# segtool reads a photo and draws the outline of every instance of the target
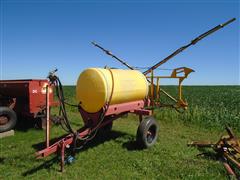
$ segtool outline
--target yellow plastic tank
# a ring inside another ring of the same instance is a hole
[[[117,104],[144,99],[148,93],[148,83],[145,76],[139,71],[135,70],[110,69],[111,71],[109,69],[97,68],[90,68],[83,71],[80,75],[77,82],[76,89],[76,98],[81,107],[88,113],[94,113],[99,111],[109,100],[112,92],[112,81],[114,81],[114,88],[110,104]],[[111,72],[113,75],[112,79]]]

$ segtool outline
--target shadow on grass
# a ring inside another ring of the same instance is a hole
[[[122,147],[128,150],[129,151],[138,151],[144,149],[140,146],[139,145],[136,141],[131,141],[123,143]]]
[[[17,115],[18,118],[17,123],[15,129],[15,130],[23,132],[26,132],[31,129],[42,131],[45,129],[42,126],[42,119],[40,118],[36,118],[26,117],[21,115]],[[58,116],[54,116],[54,115],[50,117],[53,119],[53,122],[51,120],[50,123],[50,127],[57,126],[59,125],[57,124],[52,123],[55,121],[58,121],[55,119],[58,119]],[[72,124],[80,126],[79,125],[78,123],[73,123]]]
[[[198,148],[198,150],[202,153],[198,154],[197,153],[197,157],[201,157],[205,159],[210,160],[216,161],[219,160],[219,155],[215,152],[210,149],[202,148]]]
[[[80,150],[76,150],[75,153],[83,152],[90,148],[92,148],[96,147],[101,144],[108,141],[117,139],[117,138],[122,136],[126,136],[127,134],[122,132],[116,131],[112,131],[106,134],[102,133],[97,134],[95,138],[84,145]],[[29,170],[23,173],[22,172],[22,176],[27,176],[35,173],[40,170],[44,169],[48,169],[54,164],[58,162],[59,160],[58,156],[55,156],[55,157],[47,161],[46,161],[40,165]],[[45,142],[43,142],[36,144],[32,145],[33,148],[37,150],[41,150],[41,149],[45,148]],[[50,144],[52,144],[58,140],[62,139],[61,138],[61,137],[59,138],[52,139]],[[63,137],[65,136],[61,136]],[[59,168],[60,170],[60,167]]]
[[[90,141],[85,145],[84,146],[82,149],[77,151],[77,152],[84,151],[90,148],[93,148],[108,141],[118,139],[116,138],[121,137],[127,135],[127,134],[122,132],[113,130],[114,131],[111,131],[107,133],[99,132],[94,139]]]
[[[15,129],[15,130],[23,132],[26,132],[30,129],[35,128],[37,130],[41,130],[40,128],[36,128],[36,124],[37,120],[36,119],[24,117],[20,115],[18,115],[18,118],[17,123]]]
[[[58,158],[57,156],[53,158],[47,161],[46,161],[39,166],[38,166],[27,171],[23,173],[22,172],[22,176],[26,176],[31,175],[35,173],[40,170],[44,169],[48,169],[54,164],[58,162]]]
[[[0,158],[0,164],[3,164],[5,159],[6,158]]]
[[[46,148],[46,142],[45,141],[35,144],[32,145],[32,146],[35,150],[39,151]],[[49,141],[50,145],[51,145],[58,141],[67,136],[67,134],[65,134],[59,137],[50,139],[50,143]]]
[[[198,154],[197,157],[199,157],[209,160],[214,161],[225,162],[225,160],[222,159],[224,159],[222,155],[213,151],[212,151],[209,149],[207,150],[203,148],[199,148],[197,149],[203,153]],[[240,169],[238,168],[237,168],[236,164],[234,164],[230,161],[226,161],[229,166],[230,166],[236,175],[236,178],[235,178],[229,174],[228,170],[230,169],[226,169],[228,174],[228,179],[233,179],[240,180]]]

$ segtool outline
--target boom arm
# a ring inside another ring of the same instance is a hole
[[[181,47],[165,58],[150,68],[144,72],[142,73],[145,75],[149,73],[153,70],[157,68],[168,61],[169,60],[181,52],[189,47],[189,46],[194,45],[199,41],[206,37],[207,36],[211,34],[220,29],[236,20],[236,18],[233,18],[226,22],[217,26],[202,34],[193,40],[188,44],[184,46]]]
[[[132,70],[134,70],[134,68],[132,67],[124,61],[119,58],[113,54],[108,50],[105,49],[99,45],[95,42],[92,42],[92,44],[96,47],[97,47],[103,51],[108,55],[117,60],[121,63],[127,67]]]

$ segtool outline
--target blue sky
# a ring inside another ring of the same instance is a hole
[[[160,68],[172,68],[184,66],[192,68],[196,71],[186,80],[184,84],[201,85],[240,84],[239,71],[240,67],[239,62],[239,1],[166,1],[75,1],[59,1],[1,0],[1,79],[45,78],[50,70],[56,67],[60,69],[58,73],[64,84],[74,84],[82,70],[89,67],[102,67],[106,65],[111,67],[126,68],[120,64],[104,54],[89,43],[94,40],[133,66],[150,66],[162,59],[181,46],[186,44],[195,37],[215,26],[236,16],[237,21],[222,29],[191,47],[165,64]],[[164,75],[171,72],[161,71]]]

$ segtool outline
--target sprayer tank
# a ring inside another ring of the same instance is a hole
[[[80,75],[77,82],[76,89],[76,98],[79,104],[86,112],[90,113],[94,113],[100,111],[107,102],[109,101],[112,94],[110,105],[114,104],[118,104],[128,102],[139,100],[143,100],[147,96],[148,92],[148,83],[145,76],[140,72],[136,70],[109,69],[95,68],[90,68],[83,71]],[[111,91],[113,87],[113,92]]]

